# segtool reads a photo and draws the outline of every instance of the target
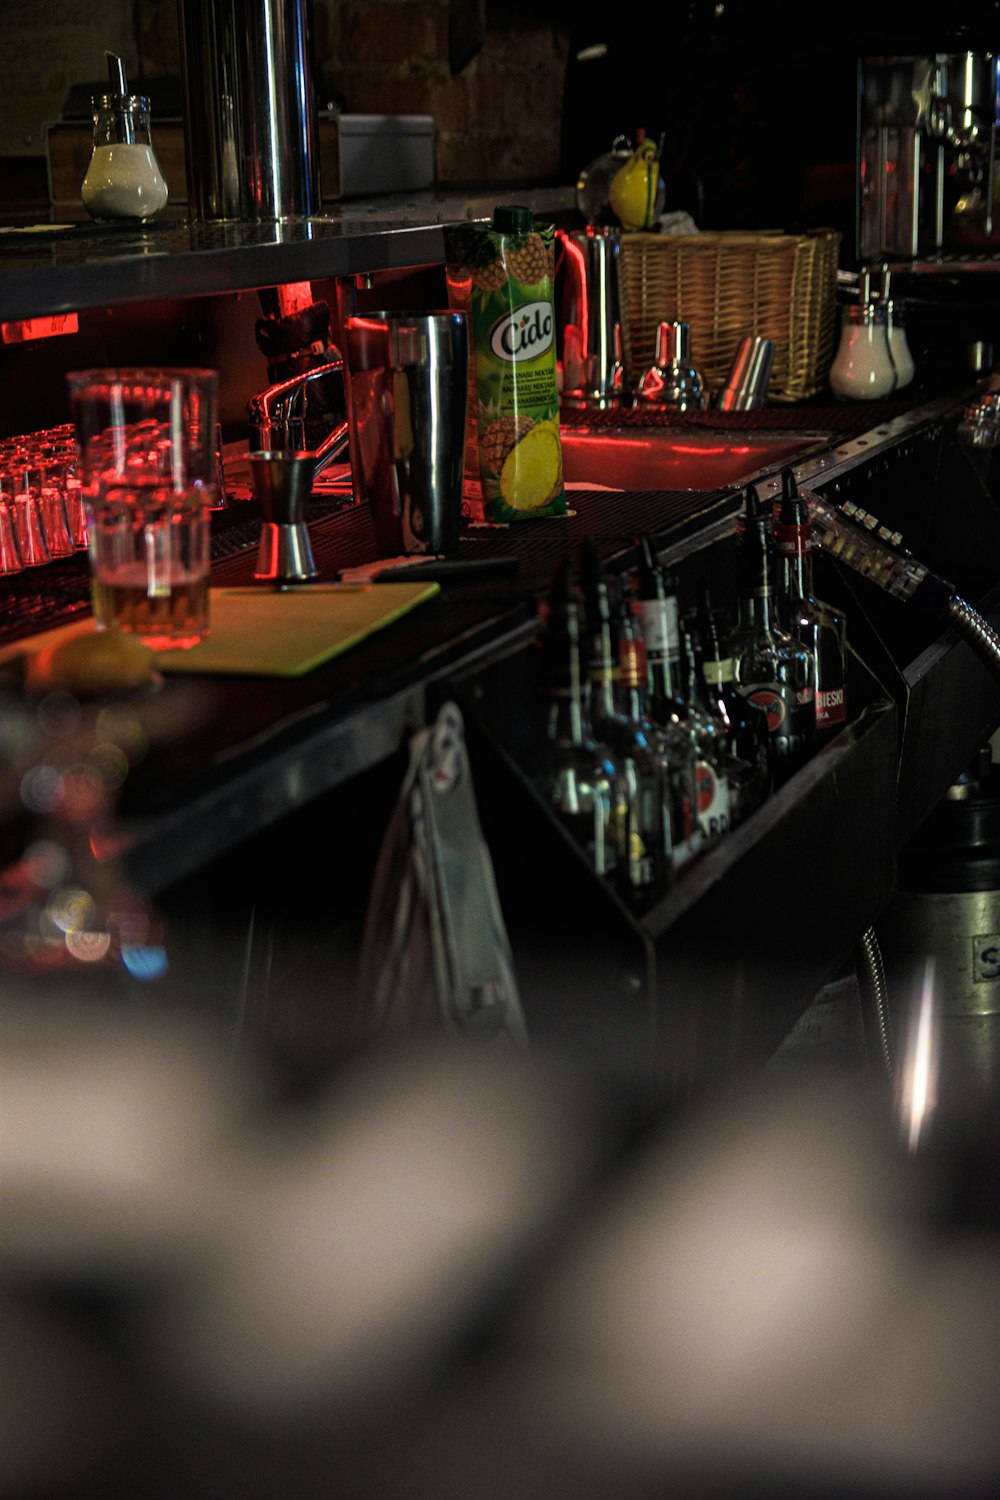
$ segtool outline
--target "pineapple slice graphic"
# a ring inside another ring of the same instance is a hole
[[[561,444],[556,424],[551,421],[535,422],[512,447],[504,460],[500,473],[500,488],[503,499],[515,510],[523,512],[536,510],[546,505],[560,488],[562,480]]]

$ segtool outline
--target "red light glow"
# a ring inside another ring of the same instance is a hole
[[[23,320],[3,321],[0,325],[0,342],[7,344],[16,344],[32,342],[39,339],[75,333],[78,332],[78,316],[75,312]]]

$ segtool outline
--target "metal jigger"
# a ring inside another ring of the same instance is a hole
[[[254,577],[278,585],[307,581],[317,576],[305,515],[305,506],[310,496],[316,469],[316,454],[311,452],[265,452],[252,454],[249,460],[253,492],[261,507],[263,518],[260,545]]]

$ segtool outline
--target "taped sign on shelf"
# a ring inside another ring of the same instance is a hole
[[[8,345],[32,342],[40,339],[79,332],[79,322],[77,313],[73,312],[59,315],[44,316],[30,319],[6,321],[0,323],[0,342]]]

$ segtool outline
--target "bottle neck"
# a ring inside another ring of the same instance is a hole
[[[548,737],[551,742],[560,746],[581,747],[584,743],[584,717],[579,692],[574,693],[571,689],[551,688],[549,702]]]
[[[590,714],[593,724],[618,715],[618,681],[619,673],[615,655],[610,621],[602,620],[597,630],[591,632],[589,639],[588,669]]]
[[[699,676],[692,638],[688,629],[684,628],[681,632],[681,654],[679,666],[678,681],[679,693],[689,705],[700,701]]]
[[[797,518],[793,521],[780,520],[775,529],[775,552],[780,564],[781,593],[787,598],[809,599],[812,595],[812,559],[810,543],[811,533],[808,522]]]
[[[773,599],[768,542],[768,521],[764,518],[757,518],[747,524],[740,559],[741,566],[740,591],[738,606],[740,624],[743,629],[769,632],[773,627]]]
[[[585,738],[585,724],[581,681],[579,617],[575,605],[571,603],[560,607],[550,618],[545,640],[546,658],[545,666],[549,710],[547,728],[549,741],[559,745],[582,746]]]
[[[732,680],[732,657],[724,657],[714,616],[706,593],[701,602],[698,617],[698,626],[701,645],[700,664],[702,678],[707,692],[724,686]]]
[[[619,691],[622,711],[630,722],[634,723],[646,720],[648,668],[646,645],[637,631],[627,628],[622,631],[618,649],[619,671]]]
[[[713,696],[712,689],[706,669],[707,661],[703,649],[694,647],[692,642],[691,689],[697,702],[706,711],[717,717],[719,710],[717,698]]]

